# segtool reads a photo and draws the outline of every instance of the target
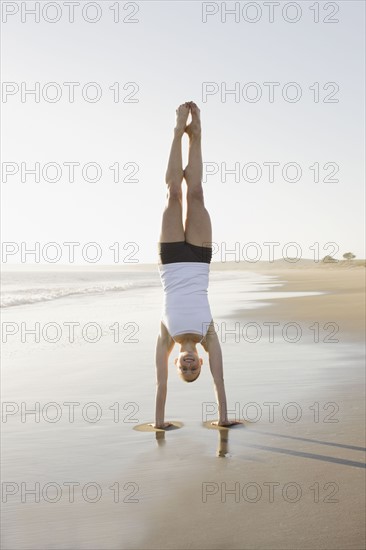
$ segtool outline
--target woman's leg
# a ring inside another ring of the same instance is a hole
[[[182,182],[184,174],[182,163],[182,157],[181,142],[185,131],[187,119],[189,114],[189,104],[186,103],[179,106],[177,110],[177,119],[173,141],[171,147],[168,165],[166,173],[167,195],[167,200],[162,219],[162,224],[159,242],[176,242],[185,240],[184,231],[182,220]]]
[[[202,165],[201,134],[200,111],[196,104],[191,102],[192,123],[187,126],[186,131],[189,136],[189,157],[188,164],[184,171],[184,175],[187,185],[187,216],[185,226],[185,240],[190,243],[197,246],[212,246],[212,232],[210,216],[204,205],[204,200],[202,184],[202,174],[203,170]]]

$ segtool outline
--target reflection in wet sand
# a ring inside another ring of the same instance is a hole
[[[230,457],[229,448],[229,431],[236,429],[241,429],[245,427],[245,423],[246,422],[242,421],[238,424],[230,426],[221,426],[213,425],[210,420],[206,422],[203,422],[203,426],[209,429],[214,429],[218,431],[218,446],[216,454],[217,457],[226,458]]]

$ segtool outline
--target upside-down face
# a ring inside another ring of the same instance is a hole
[[[183,351],[185,352],[180,352],[178,357],[174,361],[177,367],[179,376],[186,382],[192,382],[197,379],[201,371],[201,366],[203,362],[202,358],[198,356],[197,352],[187,351]]]

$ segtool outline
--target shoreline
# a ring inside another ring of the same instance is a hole
[[[319,291],[325,294],[296,297],[284,297],[272,300],[267,298],[260,308],[252,309],[248,312],[242,309],[238,309],[228,317],[233,318],[238,316],[248,318],[252,321],[277,321],[305,323],[309,325],[317,322],[322,324],[331,333],[331,327],[327,323],[336,324],[339,328],[338,334],[347,339],[360,342],[364,341],[365,329],[365,268],[359,267],[346,269],[322,266],[323,268],[296,268],[261,270],[256,271],[261,275],[270,274],[278,278],[271,281],[275,284],[270,292],[314,292]]]
[[[366,268],[366,259],[348,260],[337,260],[333,263],[329,262],[316,261],[304,258],[295,262],[288,259],[276,259],[271,261],[263,260],[255,262],[251,261],[212,261],[210,265],[212,270],[217,271],[228,271],[245,270],[255,271],[285,269],[313,268],[316,269],[343,269]],[[19,263],[0,263],[0,269],[3,273],[34,272],[72,272],[76,271],[95,272],[111,272],[146,271],[155,271],[158,267],[158,262],[131,262],[111,264],[96,264],[92,263],[78,264],[70,263],[66,264],[42,263],[29,264]]]

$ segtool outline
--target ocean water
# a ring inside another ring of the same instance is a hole
[[[79,296],[91,295],[104,295],[108,293],[121,293],[134,288],[139,289],[149,287],[155,287],[160,285],[158,273],[136,271],[122,272],[99,271],[42,271],[6,272],[2,274],[2,283],[0,308],[6,308],[55,300],[73,296],[76,300]]]
[[[7,308],[19,306],[29,306],[36,303],[52,301],[72,297],[76,301],[79,297],[105,295],[112,293],[120,295],[127,291],[140,290],[146,288],[160,288],[161,284],[157,267],[156,270],[103,271],[99,270],[71,271],[7,271],[2,273],[0,308]],[[247,308],[260,307],[259,300],[295,296],[322,294],[318,292],[298,292],[274,293],[270,292],[271,288],[281,286],[282,282],[275,276],[266,275],[250,272],[219,272],[211,271],[210,278],[213,288],[221,291],[223,284],[226,290],[229,302],[237,303],[238,296],[231,296],[233,290],[237,291],[237,286],[230,283],[240,282],[240,299]]]

